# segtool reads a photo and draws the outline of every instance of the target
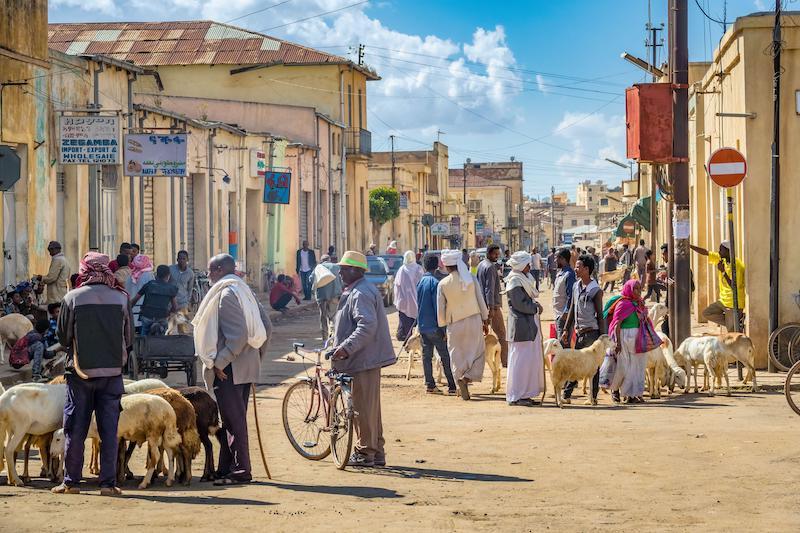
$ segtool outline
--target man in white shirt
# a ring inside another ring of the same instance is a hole
[[[531,255],[531,266],[530,270],[534,278],[537,291],[539,290],[539,287],[542,269],[542,258],[539,252],[537,247],[534,247],[533,251]]]
[[[301,249],[297,250],[296,255],[296,271],[300,279],[304,295],[304,300],[311,300],[312,280],[311,275],[317,263],[314,251],[308,248],[308,241],[303,240]]]

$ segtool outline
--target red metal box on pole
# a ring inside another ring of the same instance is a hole
[[[626,89],[626,113],[627,157],[641,162],[654,163],[669,163],[673,161],[673,86],[668,83],[650,83],[648,84],[638,84]]]

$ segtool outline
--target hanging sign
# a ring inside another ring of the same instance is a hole
[[[266,156],[266,152],[259,150],[250,150],[250,175],[254,178],[261,178],[265,177],[267,167]]]
[[[709,159],[707,165],[707,171],[712,181],[722,187],[733,187],[741,183],[746,175],[747,171],[746,159],[738,150],[731,148],[720,148],[713,153]]]
[[[126,176],[187,176],[186,168],[187,152],[187,133],[172,133],[170,134],[125,134],[124,168]]]
[[[290,202],[291,171],[267,171],[265,174],[265,181],[263,203],[284,204],[288,205]]]
[[[431,235],[438,236],[447,236],[450,232],[450,223],[446,222],[437,222],[439,223],[434,223],[430,225],[431,231]]]
[[[119,116],[88,115],[72,116],[60,115],[59,120],[60,141],[59,160],[60,164],[83,164],[87,165],[102,164],[115,165],[120,163],[119,150]]]

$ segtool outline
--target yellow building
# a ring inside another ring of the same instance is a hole
[[[371,148],[371,135],[367,127],[366,81],[380,79],[373,71],[343,58],[235,27],[210,21],[193,22],[60,24],[50,24],[50,46],[68,54],[101,53],[151,69],[159,74],[164,90],[160,91],[152,78],[139,78],[135,87],[138,102],[160,108],[161,98],[179,96],[246,102],[271,103],[310,107],[344,127],[344,135],[332,131],[330,140],[338,167],[344,170],[338,192],[334,192],[329,207],[321,211],[321,216],[336,218],[336,248],[365,248],[369,237],[367,163]]]
[[[431,235],[430,228],[422,224],[423,215],[430,214],[435,222],[452,222],[453,217],[458,217],[460,213],[448,211],[447,204],[448,183],[447,182],[449,157],[447,145],[435,141],[431,150],[409,151],[395,151],[394,156],[394,181],[392,177],[392,152],[373,152],[369,167],[369,190],[382,186],[394,187],[401,195],[400,217],[383,225],[376,244],[383,249],[389,240],[397,240],[400,249],[417,251],[426,244],[432,249],[460,245],[454,240],[449,240],[442,236]]]

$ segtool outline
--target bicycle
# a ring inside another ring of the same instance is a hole
[[[792,410],[797,414],[800,415],[800,361],[797,361],[789,370],[786,377],[784,385],[784,392],[787,402]]]
[[[210,284],[206,273],[197,269],[193,269],[194,275],[194,284],[190,296],[189,307],[192,312],[196,312],[200,303],[210,288]]]
[[[800,323],[793,322],[782,325],[771,334],[768,341],[769,355],[773,363],[778,370],[788,372],[796,362],[800,361]],[[800,293],[793,295],[795,303],[800,308]]]
[[[328,379],[327,384],[323,378],[322,357],[329,360],[333,351],[326,351],[327,345],[318,350],[304,350],[304,343],[293,343],[294,353],[298,355],[305,361],[314,362],[315,368],[313,377],[308,374],[289,388],[284,397],[282,407],[282,419],[286,435],[295,450],[306,459],[318,461],[332,454],[334,463],[341,471],[348,465],[353,441],[353,419],[355,414],[352,403],[352,376],[337,372],[332,369],[323,373]],[[329,434],[329,441],[321,438],[323,434]],[[293,361],[295,357],[288,355],[286,360]],[[316,356],[314,360],[305,355]]]

